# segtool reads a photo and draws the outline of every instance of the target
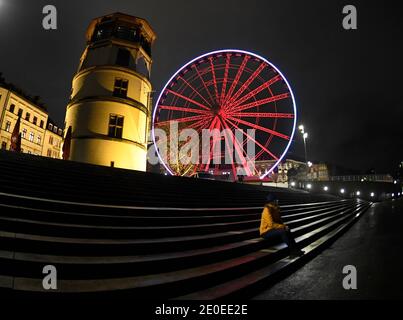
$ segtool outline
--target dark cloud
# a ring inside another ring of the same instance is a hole
[[[63,123],[65,108],[70,91],[71,81],[85,44],[84,33],[91,18],[112,12],[119,11],[143,17],[151,23],[158,36],[153,52],[154,61],[152,79],[155,88],[158,92],[170,76],[183,64],[194,57],[210,50],[225,48],[241,48],[253,51],[266,57],[281,69],[293,87],[297,100],[300,121],[305,124],[309,131],[308,154],[311,158],[365,170],[374,166],[378,171],[391,172],[399,161],[403,160],[401,125],[402,113],[402,50],[399,44],[402,34],[402,20],[397,4],[378,1],[353,1],[358,10],[358,31],[344,31],[341,26],[343,1],[293,1],[235,0],[173,1],[94,0],[50,1],[57,7],[59,16],[59,27],[57,31],[44,31],[41,26],[42,8],[48,1],[1,0],[3,4],[0,8],[0,69],[9,80],[16,83],[32,94],[39,94],[48,105],[51,114],[59,123]],[[298,135],[290,151],[296,154],[304,155],[301,139]]]

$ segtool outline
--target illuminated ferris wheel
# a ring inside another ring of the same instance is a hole
[[[174,159],[163,158],[157,149],[158,155],[167,171],[173,175],[185,175],[190,176],[198,172],[209,171],[213,169],[229,168],[235,177],[240,166],[234,161],[229,164],[217,164],[217,159],[223,159],[228,151],[233,155],[233,159],[241,159],[241,165],[246,175],[258,175],[262,178],[269,174],[277,165],[288,150],[294,134],[296,122],[296,106],[294,96],[290,86],[283,74],[272,64],[264,58],[251,52],[230,49],[211,52],[202,55],[192,60],[179,69],[168,81],[159,95],[154,111],[152,133],[154,144],[157,145],[155,129],[166,129],[171,123],[176,122],[180,130],[192,128],[201,134],[203,129],[214,130],[239,131],[243,136],[243,140],[233,139],[233,150],[229,150],[229,143],[222,143],[218,152],[211,152],[208,157],[208,161],[200,161],[185,168],[179,167]],[[258,160],[274,160],[274,164],[269,171],[259,173],[254,164]],[[248,154],[247,142],[254,144],[255,151],[252,156]],[[250,134],[250,129],[254,129],[254,135]]]

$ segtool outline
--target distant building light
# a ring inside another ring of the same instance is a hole
[[[394,197],[394,193],[392,193],[391,196]]]
[[[326,185],[323,189],[324,191],[328,191],[328,187]]]
[[[312,187],[312,185],[311,184],[307,184],[306,188],[307,186],[307,189],[311,189]]]
[[[307,165],[308,163],[308,167],[311,167],[313,165],[312,162],[308,161]]]
[[[364,182],[364,179],[362,177],[361,182]]]
[[[291,186],[294,187],[295,187],[296,183],[295,182],[291,182]]]
[[[371,192],[370,195],[372,197],[376,196],[375,195],[374,192]]]
[[[357,191],[356,194],[358,196],[361,194],[360,191]]]
[[[308,134],[306,131],[303,135],[303,138],[306,139],[308,138]]]
[[[342,188],[340,191],[340,193],[344,194],[345,193],[345,189]]]

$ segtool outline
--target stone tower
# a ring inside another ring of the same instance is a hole
[[[78,71],[73,78],[71,96],[67,108],[65,122],[65,129],[72,127],[70,154],[69,159],[82,162],[145,171],[146,167],[147,139],[151,116],[151,108],[150,97],[152,89],[150,81],[150,75],[152,62],[151,48],[156,36],[148,22],[140,18],[120,13],[115,13],[92,20],[86,34],[87,44],[80,60]]]

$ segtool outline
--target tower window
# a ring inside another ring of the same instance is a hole
[[[53,136],[49,136],[49,144],[52,145],[53,145]]]
[[[37,123],[37,117],[34,116],[33,120],[33,124],[36,125]]]
[[[128,80],[120,78],[116,78],[115,80],[114,89],[113,95],[119,97],[123,97],[123,98],[127,97],[128,85]]]
[[[119,115],[114,114],[110,114],[108,136],[116,138],[122,138],[123,126],[124,121],[124,117]]]
[[[30,142],[33,142],[34,140],[34,133],[32,132],[30,132],[29,139]]]
[[[40,126],[42,129],[44,125],[44,121],[42,119],[40,122]]]
[[[123,66],[123,67],[127,67],[129,66],[130,58],[130,53],[129,51],[125,49],[119,48],[118,51],[116,61],[116,65]]]
[[[24,111],[20,108],[18,111],[18,116],[21,117],[23,112]]]
[[[14,113],[15,107],[15,105],[13,104],[11,104],[9,110],[11,113]]]
[[[27,131],[28,130],[24,128],[22,132],[22,138],[26,138]]]
[[[30,120],[30,113],[27,112],[26,115],[25,120],[28,121]]]

